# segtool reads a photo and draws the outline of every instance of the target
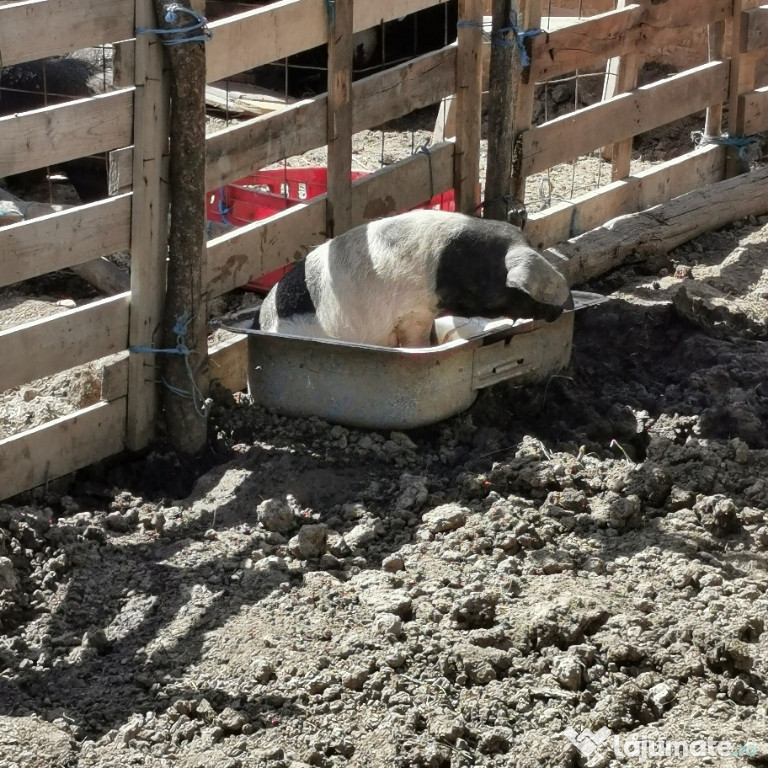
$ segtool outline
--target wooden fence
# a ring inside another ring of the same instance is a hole
[[[151,0],[32,0],[0,4],[0,52],[4,66],[57,55],[89,46],[122,41],[123,71],[131,73],[130,84],[102,95],[0,119],[0,177],[99,152],[111,152],[120,193],[107,199],[0,229],[0,285],[8,285],[124,249],[131,252],[131,291],[0,332],[0,392],[112,355],[104,366],[101,402],[0,441],[0,499],[124,450],[144,448],[154,438],[158,397],[152,356],[128,353],[128,346],[156,346],[162,313],[166,242],[168,84],[164,76],[162,47],[153,35],[134,36],[135,27],[155,27]],[[517,99],[516,185],[531,175],[599,147],[613,147],[613,183],[593,192],[531,216],[527,232],[540,249],[556,244],[620,214],[639,210],[726,176],[726,149],[715,144],[633,176],[628,173],[632,138],[643,131],[706,108],[708,132],[720,134],[722,106],[727,105],[732,136],[763,131],[768,123],[768,88],[759,78],[768,23],[768,6],[742,9],[742,0],[645,0],[625,5],[621,8],[564,25],[530,40],[532,67]],[[482,41],[483,0],[459,0],[459,19],[476,23],[460,26],[456,43],[351,84],[212,134],[206,142],[206,189],[215,189],[276,161],[329,144],[329,194],[208,241],[204,273],[205,296],[208,301],[300,257],[328,232],[330,211],[337,230],[424,203],[432,195],[454,187],[459,209],[472,210],[477,206],[481,75],[488,48]],[[284,0],[211,23],[212,39],[206,44],[207,80],[213,82],[327,42],[326,0]],[[455,136],[405,160],[351,183],[348,135],[434,103],[456,93]],[[618,61],[618,93],[606,101],[534,127],[531,118],[534,83],[606,65]],[[709,27],[711,61],[646,87],[635,88],[637,68],[665,41],[693,27]],[[337,0],[341,37],[436,4],[434,0],[355,0],[353,15]],[[245,382],[245,344],[238,338],[210,350],[211,375],[233,389]],[[541,26],[540,0],[520,4],[523,28]]]

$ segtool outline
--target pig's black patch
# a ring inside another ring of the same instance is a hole
[[[544,319],[550,321],[556,319],[562,312],[563,308],[536,301],[524,290],[507,286],[506,254],[515,242],[510,225],[504,222],[478,221],[477,227],[473,226],[459,233],[447,243],[439,259],[436,274],[436,291],[441,312],[467,317],[476,316]],[[521,234],[520,243],[525,243]]]
[[[278,318],[288,318],[303,314],[313,314],[317,311],[308,289],[305,277],[305,260],[296,263],[294,267],[277,282],[275,293],[275,304]]]

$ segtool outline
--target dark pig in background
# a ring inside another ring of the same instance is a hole
[[[111,78],[111,50],[96,48],[83,50],[70,55],[23,63],[0,69],[0,117],[45,107],[95,95],[104,91]],[[107,159],[105,155],[95,155],[61,163],[60,167],[74,187],[83,203],[105,198],[108,193]],[[7,178],[8,186],[23,196],[26,189],[45,180],[46,168]]]
[[[256,324],[261,330],[290,335],[332,339],[394,347],[426,347],[432,343],[434,318],[444,315],[544,319],[551,322],[574,304],[568,285],[562,274],[529,245],[520,229],[509,223],[432,210],[418,210],[360,225],[315,248],[273,287],[262,304]]]

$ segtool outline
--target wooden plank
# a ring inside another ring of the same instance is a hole
[[[554,260],[559,259],[558,265],[571,285],[584,283],[618,267],[630,260],[634,262],[655,255],[665,253],[703,233],[717,229],[737,219],[765,214],[768,210],[768,197],[765,193],[768,182],[768,168],[763,168],[695,190],[644,211],[613,219],[605,225],[550,249],[544,254]]]
[[[622,140],[704,109],[709,105],[728,96],[728,62],[717,61],[709,63],[619,96],[608,102],[599,103],[548,122],[525,133],[522,138],[523,172],[527,176],[587,153],[596,148]]]
[[[459,19],[475,26],[462,25],[458,30],[458,49],[456,65],[456,117],[457,127],[455,143],[454,172],[454,185],[457,211],[473,213],[477,210],[480,201],[478,192],[482,91],[482,59],[483,37],[482,31],[483,9],[483,0],[459,0]]]
[[[2,54],[2,65],[6,66],[67,53],[78,49],[134,37],[134,0],[112,0],[105,2],[98,0],[28,0],[3,6],[0,10],[0,50]]]
[[[743,52],[751,52],[768,46],[768,4],[755,8],[743,11],[744,21],[741,48]]]
[[[243,285],[259,276],[304,257],[309,250],[325,241],[325,197],[321,196],[262,220],[208,241],[207,264],[204,279],[209,300],[225,292]],[[420,153],[353,182],[352,225],[409,209],[429,200],[431,196],[451,188],[453,181],[453,142],[448,142],[431,147],[430,156]]]
[[[131,241],[132,259],[131,282],[132,305],[129,334],[130,346],[155,348],[163,346],[161,326],[165,299],[168,215],[168,197],[169,177],[168,164],[170,85],[164,70],[164,58],[162,46],[156,36],[139,36],[135,50],[135,109],[133,117],[135,145],[133,155],[134,203],[131,224]],[[143,449],[153,438],[158,412],[158,393],[155,370],[155,356],[147,353],[132,353],[128,365],[128,415],[126,445],[132,450]],[[154,9],[152,0],[136,0],[137,22],[138,26],[154,26]]]
[[[709,0],[703,4],[700,0],[668,0],[667,2],[644,5],[632,4],[623,9],[605,13],[555,31],[533,38],[531,78],[538,82],[555,78],[578,70],[585,71],[599,69],[609,58],[635,53],[642,58],[674,42],[691,26],[701,27],[729,17],[733,0]]]
[[[11,328],[0,332],[0,358],[4,359],[0,369],[0,392],[8,389],[80,365],[125,349],[128,341],[128,319],[131,295],[127,292],[117,296],[97,301],[85,306]]]
[[[709,25],[707,29],[708,37],[708,60],[711,61],[722,59],[725,55],[725,21],[720,21]],[[708,106],[705,119],[704,136],[721,136],[723,125],[723,101],[718,101]]]
[[[721,180],[724,150],[721,146],[710,145],[680,157],[640,172],[623,180],[611,183],[600,189],[556,205],[541,212],[530,214],[525,229],[526,235],[535,247],[541,250],[589,231],[620,215],[642,210],[710,183]]]
[[[207,64],[206,81],[212,82],[326,43],[328,39],[327,30],[326,0],[281,0],[267,6],[215,21],[208,25],[214,36],[206,45]],[[360,31],[437,4],[434,0],[388,0],[385,5],[374,2],[357,3],[354,21],[354,32]]]
[[[326,144],[326,94],[299,102],[276,114],[263,116],[226,129],[206,138],[206,189],[212,190],[286,157],[297,155]],[[433,53],[427,54],[390,70],[364,78],[352,84],[352,131],[356,132],[432,104],[455,89],[456,46],[452,45]]]
[[[220,342],[209,350],[210,371],[211,381],[215,381],[224,388],[232,392],[244,390],[247,385],[247,336],[237,335]]]
[[[328,62],[327,81],[328,92],[327,105],[327,173],[326,232],[330,238],[350,229],[351,213],[352,120],[351,90],[353,53],[353,0],[334,0],[333,15],[329,20]]]
[[[223,81],[217,81],[217,83],[205,86],[205,100],[207,105],[231,115],[244,115],[257,116],[270,113],[284,109],[289,104],[296,103],[297,99],[262,88],[258,86],[245,83],[238,83],[235,87]]]
[[[0,228],[0,285],[7,285],[88,261],[102,255],[128,249],[130,244],[131,195],[121,196],[89,204],[28,221]]]
[[[744,123],[743,127],[746,135],[750,135],[763,132],[768,130],[768,86],[743,95],[741,99],[740,111],[744,113]]]
[[[132,144],[132,131],[133,89],[126,89],[89,98],[0,118],[0,133],[3,137],[3,151],[0,155],[0,177],[14,174],[113,149]]]
[[[48,423],[0,441],[0,498],[7,498],[120,452],[124,449],[124,438],[126,423],[126,410],[124,398],[110,402],[101,402],[73,414],[61,417]]]

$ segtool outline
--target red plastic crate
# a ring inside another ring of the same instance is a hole
[[[327,169],[323,167],[308,168],[291,168],[260,171],[207,194],[206,215],[208,220],[239,227],[267,217],[327,192]],[[249,290],[265,294],[293,265],[287,265],[263,275],[245,286]],[[431,209],[455,211],[454,190],[448,190],[414,209]],[[353,171],[350,178],[354,180],[368,174],[364,171]]]

